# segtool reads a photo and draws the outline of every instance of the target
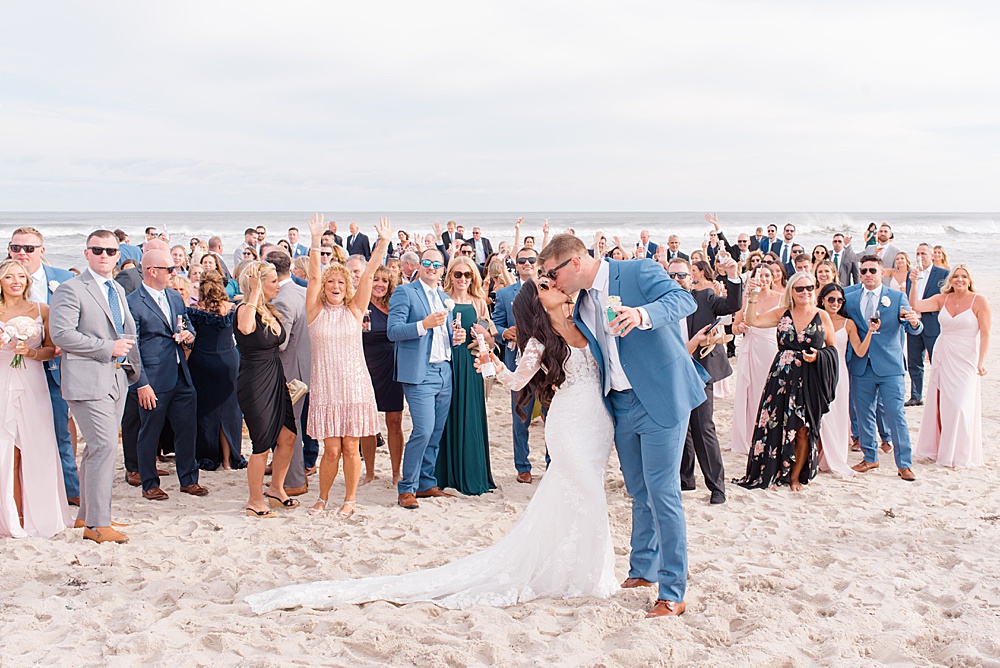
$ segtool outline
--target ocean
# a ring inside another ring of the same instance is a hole
[[[297,226],[308,243],[308,219],[312,212],[0,212],[0,236],[8,241],[13,230],[21,226],[34,226],[45,235],[46,259],[55,266],[67,268],[84,266],[82,251],[87,234],[98,228],[126,230],[135,244],[142,240],[145,227],[153,226],[168,232],[172,244],[187,245],[191,237],[221,236],[227,258],[242,240],[244,228],[265,225],[269,242],[284,237],[289,226]],[[919,242],[944,245],[952,263],[963,262],[980,271],[993,271],[994,249],[1000,236],[1000,213],[897,213],[875,212],[831,213],[784,212],[717,212],[719,223],[732,244],[740,231],[752,234],[757,226],[765,227],[771,222],[782,226],[789,221],[797,226],[796,240],[809,250],[821,242],[829,248],[833,232],[855,235],[855,251],[864,245],[864,231],[870,222],[890,222],[899,248],[911,254]],[[653,242],[664,243],[669,234],[679,234],[683,251],[698,248],[710,227],[702,212],[323,212],[327,220],[338,221],[338,233],[346,236],[349,222],[358,222],[362,231],[373,237],[373,227],[380,215],[389,217],[395,228],[421,235],[430,231],[434,222],[455,221],[465,227],[467,237],[477,225],[495,246],[501,240],[513,241],[513,222],[523,215],[522,235],[535,235],[540,242],[543,219],[548,219],[552,235],[571,227],[590,247],[595,232],[601,230],[610,238],[617,234],[625,247],[634,246],[642,229],[649,229]]]

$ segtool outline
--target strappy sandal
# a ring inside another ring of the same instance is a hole
[[[326,511],[326,506],[329,501],[319,498],[316,503],[321,505],[321,508],[311,507],[307,512],[310,516],[314,516]]]
[[[300,504],[298,500],[290,498],[284,500],[266,493],[264,493],[265,499],[266,497],[271,508],[281,508],[290,509],[298,507]]]
[[[264,511],[258,511],[248,507],[244,510],[246,510],[246,516],[260,519],[269,518],[274,518],[279,515],[271,509]]]
[[[345,501],[342,506],[349,506],[351,510],[350,513],[345,513],[342,509],[337,513],[337,517],[341,519],[347,519],[351,517],[355,514],[356,504],[355,499],[350,501]]]

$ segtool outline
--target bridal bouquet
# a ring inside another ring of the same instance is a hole
[[[36,321],[26,316],[18,316],[9,321],[0,333],[0,339],[5,345],[15,340],[19,343],[23,343],[36,336],[41,332]],[[13,368],[24,368],[23,354],[15,354],[10,365]]]

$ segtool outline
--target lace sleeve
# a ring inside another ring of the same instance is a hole
[[[513,391],[517,391],[524,388],[541,367],[541,357],[545,347],[533,337],[528,342],[521,356],[515,371],[511,372],[502,364],[496,376],[498,382],[505,387]]]

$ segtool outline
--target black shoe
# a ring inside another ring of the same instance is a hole
[[[384,448],[385,446],[385,442],[383,437],[380,432],[376,436],[376,447],[379,448]]]
[[[681,489],[683,491],[693,491],[697,488],[694,485],[690,486],[684,485],[682,482]]]
[[[903,403],[905,407],[922,406],[924,403],[922,399],[912,398]]]
[[[714,505],[723,504],[727,501],[724,493],[720,491],[713,491],[711,494],[710,504]]]

